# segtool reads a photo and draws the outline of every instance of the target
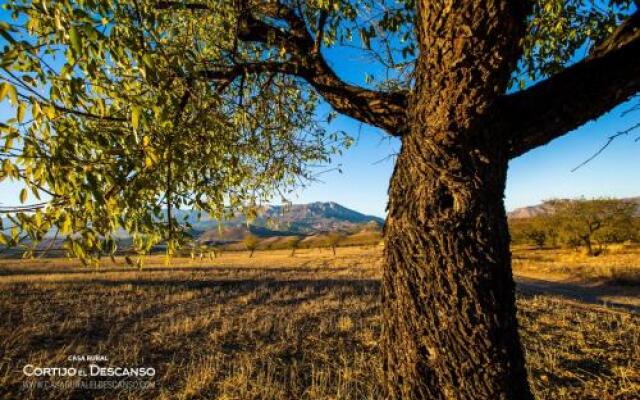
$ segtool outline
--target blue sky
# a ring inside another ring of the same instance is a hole
[[[621,197],[640,196],[640,142],[633,141],[640,135],[640,129],[616,140],[599,156],[575,172],[570,171],[587,159],[606,143],[608,137],[637,123],[640,119],[640,111],[621,115],[639,100],[634,101],[619,106],[605,115],[550,143],[511,161],[509,168],[505,200],[507,210],[539,203],[550,198],[601,197]],[[380,130],[360,123],[347,117],[340,117],[332,127],[349,133],[358,140],[340,159],[336,159],[334,164],[342,164],[342,173],[332,171],[321,176],[319,181],[302,190],[293,202],[335,201],[347,207],[378,216],[384,216],[387,199],[387,189],[394,162],[392,155],[399,150],[400,141],[387,135]],[[364,72],[374,73],[381,71],[360,55],[346,49],[334,49],[326,53],[330,62],[342,78],[352,83],[364,85]]]
[[[640,196],[640,142],[633,142],[640,132],[618,138],[605,151],[592,161],[574,172],[570,171],[592,155],[607,141],[607,137],[630,126],[640,118],[640,112],[621,117],[622,112],[631,104],[623,104],[600,118],[548,144],[511,161],[508,174],[508,181],[505,196],[505,203],[508,210],[537,203],[555,197],[621,197]],[[342,157],[335,160],[335,164],[342,164],[342,173],[332,171],[320,176],[318,181],[301,191],[294,202],[333,201],[362,212],[383,216],[386,204],[388,183],[392,172],[394,159],[388,157],[399,150],[399,140],[387,136],[379,130],[359,123],[346,117],[338,119],[338,127],[360,138]]]
[[[623,104],[597,120],[591,122],[571,133],[512,161],[509,170],[505,201],[508,210],[538,203],[546,199],[557,197],[597,197],[601,196],[626,197],[640,195],[640,180],[638,176],[640,157],[640,142],[634,142],[640,131],[621,137],[612,143],[607,150],[591,162],[575,172],[570,171],[598,150],[606,142],[607,137],[636,123],[640,118],[640,112],[631,113],[624,117],[620,116],[631,104]],[[298,191],[296,196],[290,199],[296,204],[317,201],[335,201],[347,207],[369,214],[384,216],[387,199],[387,189],[394,162],[393,154],[399,150],[399,140],[386,135],[381,131],[346,117],[339,117],[329,128],[347,132],[356,139],[355,144],[340,157],[335,157],[332,167],[341,166],[342,173],[333,170],[319,176],[317,181]],[[365,72],[374,73],[381,72],[371,61],[363,58],[352,51],[342,48],[335,48],[326,52],[329,62],[343,79],[353,83],[364,85]],[[18,203],[19,185],[3,181],[0,185],[0,205],[14,205]],[[5,102],[0,105],[0,122],[14,115],[14,111]],[[0,11],[0,19],[6,18],[6,13]]]

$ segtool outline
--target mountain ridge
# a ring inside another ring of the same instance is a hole
[[[543,215],[547,215],[552,212],[552,207],[549,206],[542,203],[536,205],[521,207],[515,209],[507,213],[508,218],[513,219],[521,219],[530,218]],[[635,203],[637,207],[636,210],[636,215],[640,216],[640,196],[634,196],[636,197],[618,198],[617,200],[625,201]]]
[[[206,240],[236,240],[249,233],[264,237],[273,236],[308,235],[326,233],[332,231],[339,231],[347,233],[352,233],[369,228],[380,230],[385,222],[381,217],[364,214],[334,202],[315,202],[306,204],[272,205],[259,208],[255,219],[248,223],[246,217],[240,214],[222,222],[223,229],[219,229],[218,221],[203,213],[200,219],[194,218],[196,211],[182,211],[180,218],[187,217],[187,221],[191,224],[197,236]]]

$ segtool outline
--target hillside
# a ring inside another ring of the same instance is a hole
[[[192,224],[195,231],[202,232],[200,236],[210,240],[236,240],[248,232],[263,237],[271,236],[308,235],[338,230],[347,233],[357,232],[363,229],[380,229],[384,223],[383,219],[375,216],[366,215],[333,202],[315,202],[307,204],[297,204],[286,206],[267,206],[259,210],[257,218],[247,227],[247,219],[242,215],[238,215],[233,218],[223,222],[224,227],[221,234],[216,220],[204,214],[198,219],[196,213],[182,211],[182,218],[187,217],[187,221]]]
[[[508,217],[512,219],[519,219],[535,217],[541,215],[546,215],[552,212],[552,208],[544,204],[540,204],[536,205],[530,206],[525,207],[517,208],[508,213]],[[620,200],[629,202],[637,205],[636,211],[636,215],[640,216],[640,196],[636,197],[624,198],[620,199]]]

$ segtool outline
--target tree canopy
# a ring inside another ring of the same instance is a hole
[[[539,215],[530,218],[512,219],[510,223],[510,232],[514,243],[532,243],[542,249],[545,245],[555,246],[561,244],[577,248],[584,244],[589,255],[599,255],[609,244],[618,243],[638,239],[638,224],[637,210],[638,206],[634,201],[605,198],[588,199],[581,198],[577,199],[557,199],[545,201],[543,207],[546,211]]]
[[[13,221],[0,239],[11,246],[25,240],[36,243],[53,230],[64,236],[70,252],[86,260],[117,250],[113,235],[120,227],[133,234],[136,251],[144,252],[160,240],[168,240],[170,251],[180,244],[186,229],[171,216],[174,208],[191,207],[221,218],[238,211],[252,214],[256,206],[278,195],[285,197],[291,188],[311,177],[310,167],[327,161],[351,141],[344,133],[331,132],[318,119],[317,105],[322,98],[336,111],[378,127],[395,136],[402,136],[407,100],[411,92],[417,47],[414,25],[416,16],[414,0],[284,0],[118,1],[96,0],[9,0],[3,5],[10,18],[0,23],[0,34],[4,44],[0,58],[0,101],[9,101],[16,114],[1,122],[2,179],[18,180],[26,187],[18,199],[22,205],[4,209]],[[533,107],[522,107],[541,96],[550,96],[606,66],[606,54],[638,38],[637,4],[630,0],[540,0],[530,3],[522,56],[512,77],[513,108],[531,108],[530,113],[510,122],[515,133],[537,132],[513,143],[513,157],[554,138],[555,129],[540,129],[540,118],[555,118]],[[333,69],[323,53],[330,46],[357,47],[379,67],[362,88],[340,79],[340,65]],[[592,112],[593,117],[636,90],[629,87]],[[596,78],[587,89],[590,96],[600,96],[606,83]],[[548,77],[560,79],[560,85],[539,87],[531,84]],[[582,122],[575,119],[556,129],[571,129]],[[625,79],[625,70],[610,74],[607,79]],[[569,67],[578,71],[568,77],[561,76]],[[565,97],[553,96],[559,103]],[[561,111],[571,113],[569,105]]]

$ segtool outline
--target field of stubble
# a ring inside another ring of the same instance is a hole
[[[35,260],[4,260],[0,262],[0,399],[201,399],[382,399],[382,372],[379,354],[379,338],[381,327],[379,296],[381,268],[379,248],[340,248],[335,258],[329,250],[301,250],[292,258],[287,251],[264,251],[249,259],[246,253],[227,253],[212,261],[174,259],[171,267],[164,267],[160,258],[152,260],[142,272],[120,265],[104,265],[98,272],[61,259]],[[638,298],[633,285],[624,286],[626,301],[616,306],[598,306],[598,293],[585,286],[584,298],[578,284],[541,280],[541,273],[569,274],[571,265],[581,269],[588,262],[557,258],[562,254],[519,251],[515,253],[514,267],[528,273],[519,294],[519,320],[533,388],[538,399],[636,399],[640,397],[640,316],[634,302]],[[148,387],[121,386],[114,389],[35,388],[35,381],[72,385],[81,378],[26,378],[22,371],[24,365],[85,368],[89,363],[68,361],[69,355],[96,354],[109,357],[101,366],[152,367],[157,371]],[[631,267],[640,265],[640,253],[628,257]]]

